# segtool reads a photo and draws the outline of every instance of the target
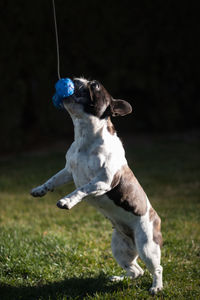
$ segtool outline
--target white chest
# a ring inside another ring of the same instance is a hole
[[[120,140],[117,136],[112,136],[106,132],[101,134],[102,136],[95,138],[87,142],[87,139],[75,141],[70,148],[67,154],[67,163],[72,174],[76,188],[86,184],[97,176],[99,172],[105,171],[105,175],[106,174],[112,178],[115,174],[123,165],[127,164],[123,147]]]
[[[101,166],[100,160],[99,157],[95,157],[90,151],[77,148],[70,157],[69,161],[68,161],[73,178],[76,186],[79,187],[87,183],[94,178],[96,173]]]

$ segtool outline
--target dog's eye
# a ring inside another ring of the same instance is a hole
[[[96,81],[92,81],[90,85],[91,88],[94,89],[99,90],[100,88],[100,84]]]

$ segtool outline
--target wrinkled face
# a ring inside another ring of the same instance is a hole
[[[132,108],[130,104],[123,100],[116,100],[112,98],[112,97],[100,83],[96,80],[90,81],[80,78],[78,78],[73,80],[75,88],[74,94],[63,101],[64,107],[68,110],[71,115],[76,117],[81,118],[89,114],[97,117],[101,119],[110,116],[122,116],[128,114],[132,112]]]

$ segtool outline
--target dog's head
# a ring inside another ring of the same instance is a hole
[[[73,117],[84,118],[85,114],[89,114],[97,117],[101,119],[110,116],[123,116],[128,114],[132,112],[132,108],[130,104],[123,100],[117,100],[112,98],[112,97],[103,86],[102,84],[95,80],[91,81],[82,78],[78,78],[73,80],[75,88],[74,94],[63,101],[64,106],[69,112]]]

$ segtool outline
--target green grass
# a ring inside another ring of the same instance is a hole
[[[40,184],[64,166],[64,151],[58,152],[51,151],[41,152],[1,159],[0,164],[0,299],[153,299],[148,292],[152,280],[147,270],[144,276],[134,281],[126,279],[119,283],[113,283],[108,280],[109,276],[124,273],[112,257],[110,246],[112,228],[109,222],[94,209],[83,202],[75,207],[69,212],[57,209],[56,203],[61,197],[73,190],[73,185],[63,187],[41,199],[32,198],[28,193],[31,188]],[[148,195],[153,205],[162,219],[162,229],[164,240],[164,246],[162,250],[162,264],[164,268],[164,291],[153,298],[162,299],[200,299],[200,153],[200,143],[193,139],[162,137],[164,138],[154,138],[148,140],[142,139],[129,140],[126,146],[129,163]],[[145,268],[141,261],[139,263]]]

